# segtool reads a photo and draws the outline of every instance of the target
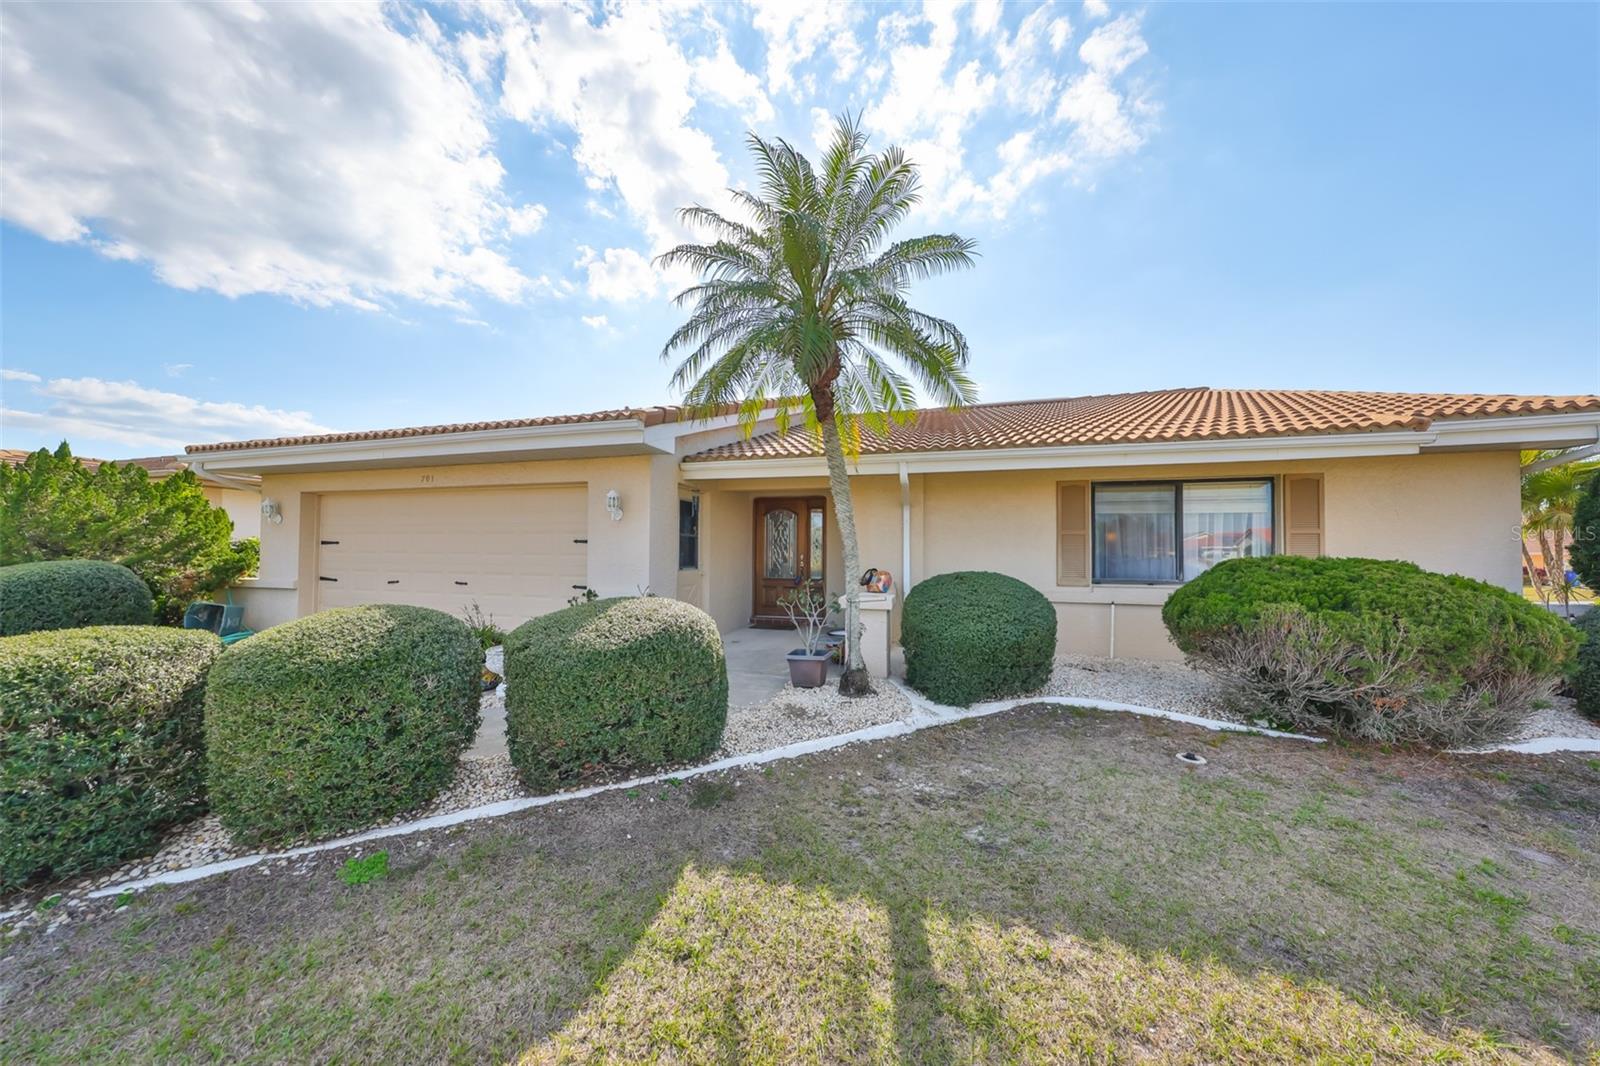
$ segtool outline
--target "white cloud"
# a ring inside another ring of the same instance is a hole
[[[592,298],[614,302],[625,302],[652,295],[658,290],[661,280],[647,258],[636,250],[625,248],[609,248],[601,255],[588,246],[578,246],[579,256],[573,266],[586,271],[586,292]]]
[[[1122,16],[1097,28],[1079,49],[1079,56],[1089,69],[1072,80],[1058,102],[1056,117],[1072,125],[1074,142],[1085,155],[1108,158],[1131,152],[1143,145],[1148,127],[1153,120],[1154,108],[1142,95],[1126,96],[1115,84],[1115,79],[1149,52],[1136,16]]]
[[[0,380],[4,380],[36,383],[43,380],[39,375],[27,371],[5,368],[0,370]]]
[[[655,296],[684,279],[652,268],[648,257],[689,236],[676,214],[692,202],[726,209],[725,186],[749,181],[749,164],[728,119],[826,147],[838,109],[859,108],[875,147],[898,142],[921,167],[925,218],[1004,217],[1053,174],[1083,183],[1103,161],[1137,150],[1153,130],[1155,106],[1136,65],[1148,52],[1137,14],[1113,18],[1101,0],[1083,5],[1081,39],[1060,4],[1018,9],[998,0],[895,6],[756,0],[748,7],[569,0],[554,4],[463,4],[441,26],[424,7],[398,5],[163,6],[147,9],[21,6],[0,24],[0,68],[6,105],[1,120],[0,193],[5,217],[55,240],[82,241],[106,257],[147,263],[170,285],[229,293],[273,292],[311,303],[382,307],[409,300],[449,306],[462,321],[477,321],[481,297],[513,301],[585,291],[592,299],[623,302]],[[545,185],[509,191],[493,136],[508,117],[537,133],[546,164],[570,169]],[[598,229],[571,266],[524,260],[561,253],[540,242],[552,214]],[[574,195],[561,184],[574,171],[586,186]]]
[[[546,208],[540,204],[529,204],[517,208],[509,209],[505,214],[506,230],[512,236],[525,236],[536,232],[541,228],[548,213]]]
[[[581,317],[581,321],[587,326],[598,331],[607,332],[611,332],[611,328],[607,316],[603,315],[587,315]]]
[[[6,12],[0,58],[4,97],[0,191],[5,219],[54,241],[84,242],[110,258],[149,263],[160,280],[183,289],[209,289],[225,294],[275,293],[316,305],[343,304],[369,308],[397,298],[454,306],[473,290],[507,301],[522,297],[527,281],[492,243],[513,222],[483,105],[428,14],[360,4],[242,4],[24,5]]]
[[[832,61],[834,79],[842,81],[854,75],[862,60],[860,46],[851,27],[863,9],[841,2],[798,3],[793,0],[752,0],[752,25],[766,40],[766,70],[768,91],[774,94],[793,90],[799,86],[793,71],[821,54]]]
[[[993,33],[999,22],[1003,9],[1003,0],[976,0],[971,10],[971,20],[974,32],[981,37],[986,37]]]
[[[813,107],[810,112],[812,125],[811,134],[814,149],[820,157],[832,143],[837,126],[837,118],[826,109],[821,107]]]
[[[572,156],[592,190],[614,189],[634,220],[642,227],[652,250],[658,251],[684,236],[676,212],[693,202],[720,203],[729,176],[711,137],[688,121],[694,106],[694,69],[677,42],[668,11],[652,4],[607,9],[603,21],[592,22],[587,9],[551,5],[523,12],[502,8],[488,9],[500,21],[505,70],[501,104],[511,116],[540,130],[556,123],[576,132]]]
[[[133,448],[175,450],[189,443],[327,432],[309,413],[230,402],[214,402],[143,386],[131,381],[117,382],[87,377],[50,379],[31,390],[43,405],[42,409],[5,408],[0,414],[9,430],[29,430],[69,440],[76,438],[110,442]]]
[[[1079,49],[1079,57],[1093,72],[1109,77],[1115,77],[1148,53],[1148,47],[1141,34],[1139,21],[1135,16],[1124,16],[1096,28]]]
[[[710,56],[700,57],[694,61],[692,69],[694,86],[702,96],[716,100],[738,110],[746,123],[757,125],[771,122],[774,117],[774,109],[755,74],[742,67],[731,52],[726,38],[718,35],[716,51]]]
[[[187,370],[192,369],[193,364],[189,363],[162,363],[163,371],[170,377],[181,377]]]

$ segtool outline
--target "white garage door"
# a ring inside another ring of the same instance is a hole
[[[320,499],[317,602],[319,609],[370,603],[401,603],[431,607],[460,616],[473,602],[505,629],[562,606],[587,581],[585,490],[581,487],[523,487],[510,488],[331,493]]]

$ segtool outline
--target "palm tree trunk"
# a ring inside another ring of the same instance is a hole
[[[1526,535],[1519,537],[1524,562],[1528,575],[1528,580],[1543,604],[1548,602],[1545,592],[1539,581],[1532,557],[1528,549]]]
[[[860,558],[851,491],[845,457],[831,405],[825,414],[819,410],[818,414],[836,522],[839,528],[845,574],[846,628],[848,635],[848,658],[840,683],[840,692],[847,696],[871,695],[872,689],[861,651],[862,630],[859,607],[859,587]]]

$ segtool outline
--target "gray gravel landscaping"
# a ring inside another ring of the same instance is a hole
[[[1225,706],[1214,682],[1209,676],[1181,662],[1107,658],[1086,656],[1061,656],[1056,659],[1050,680],[1042,694],[1108,700],[1230,721],[1244,721]]]

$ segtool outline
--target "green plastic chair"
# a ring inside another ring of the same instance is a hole
[[[254,631],[243,626],[243,606],[232,605],[230,592],[227,605],[208,601],[195,601],[186,610],[182,624],[185,629],[204,629],[217,634],[225,646],[230,645],[253,635]]]

